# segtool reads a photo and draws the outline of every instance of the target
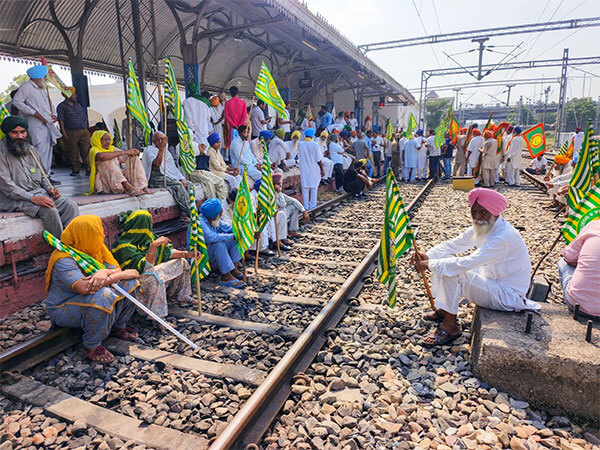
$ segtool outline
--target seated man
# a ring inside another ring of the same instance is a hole
[[[290,141],[286,141],[285,143],[287,147],[287,155],[289,155],[288,159],[284,160],[285,167],[290,168],[298,165],[297,159],[298,157],[298,143],[301,137],[300,131],[296,131],[292,132]]]
[[[276,254],[274,251],[269,250],[269,245],[270,241],[275,241],[275,228],[273,218],[267,225],[266,224],[262,232],[256,231],[254,241],[248,249],[252,252],[256,253],[257,242],[259,242],[259,251],[261,256],[270,257]],[[250,192],[253,210],[255,214],[258,209],[258,191],[260,188],[261,180],[257,180],[254,184]]]
[[[299,216],[301,213],[305,223],[309,223],[310,217],[308,212],[300,202],[294,198],[289,196],[283,192],[282,180],[284,176],[280,173],[274,173],[273,178],[274,188],[277,193],[276,202],[278,210],[285,211],[288,223],[288,228],[287,233],[289,237],[299,236],[298,230],[299,226]],[[285,245],[289,245],[293,242],[284,240]]]
[[[269,142],[268,148],[269,158],[274,167],[281,167],[283,162],[290,159],[290,153],[288,148],[286,144],[283,140],[285,136],[285,130],[279,127],[275,132],[275,137]]]
[[[2,123],[0,127],[6,136],[0,142],[0,211],[13,212],[23,212],[29,216],[41,219],[44,229],[58,237],[73,218],[79,215],[79,207],[73,200],[61,198],[59,190],[51,187],[42,175],[36,149],[32,144],[27,131],[28,123],[24,117],[18,116],[7,116]]]
[[[232,131],[232,140],[230,148],[230,154],[232,167],[239,169],[240,173],[243,173],[245,167],[247,168],[248,182],[250,185],[261,178],[261,174],[262,166],[255,157],[250,147],[250,143],[248,142],[249,130],[246,125],[243,125]]]
[[[490,189],[478,188],[470,191],[468,197],[471,210],[472,226],[455,238],[444,242],[434,247],[427,252],[413,255],[412,262],[418,272],[423,272],[429,268],[432,272],[432,290],[437,310],[425,315],[424,319],[442,323],[435,332],[425,338],[423,342],[425,346],[436,346],[445,345],[453,341],[461,335],[456,319],[461,296],[482,307],[503,311],[540,310],[540,305],[525,298],[530,281],[531,265],[528,250],[518,231],[499,215],[505,210],[507,203],[504,196]],[[457,257],[456,254],[469,250],[474,247],[478,248],[469,255]]]
[[[547,161],[543,154],[540,154],[530,162],[530,167],[525,168],[527,172],[533,175],[542,175],[546,174]]]
[[[567,204],[566,203],[566,195],[568,194],[569,184],[572,177],[572,172],[579,156],[576,154],[571,162],[566,156],[563,158],[567,158],[566,166],[561,170],[562,174],[546,181],[547,193],[552,201],[551,203],[545,207],[552,208]],[[560,155],[556,155],[555,160],[564,161]]]
[[[209,159],[209,168],[211,173],[218,176],[226,181],[229,186],[229,191],[233,189],[237,189],[242,178],[237,168],[228,167],[223,158],[220,150],[221,146],[221,141],[220,136],[216,133],[212,133],[208,138],[209,148],[207,152]]]
[[[367,174],[365,169],[366,159],[362,159],[354,162],[353,166],[349,167],[344,174],[343,183],[344,192],[350,193],[357,197],[361,196],[365,187],[371,187],[372,183],[371,180]]]
[[[162,188],[165,184],[165,165],[166,167],[166,187],[174,199],[180,209],[181,213],[188,217],[190,216],[189,195],[187,188],[187,181],[176,166],[172,156],[167,150],[168,138],[161,132],[155,132],[152,136],[153,145],[148,146],[144,151],[142,157],[142,162],[150,188]],[[166,154],[166,161],[163,160]]]
[[[329,157],[329,153],[328,144],[329,133],[324,129],[320,134],[319,140],[316,142],[319,144],[319,148],[321,152],[321,161],[323,165],[324,174],[322,178],[322,184],[331,184],[332,178],[334,163]]]
[[[598,295],[600,288],[600,273],[598,269],[600,262],[600,220],[594,220],[583,227],[577,236],[562,252],[562,257],[558,263],[559,278],[563,289],[564,299],[569,309],[573,309],[575,304],[579,304],[579,312],[596,319],[600,318],[600,299]]]
[[[200,222],[209,256],[209,262],[212,269],[217,268],[221,274],[221,285],[238,289],[243,289],[246,285],[240,281],[243,275],[235,266],[241,259],[233,233],[232,226],[221,223],[222,208],[221,201],[216,198],[211,198],[204,201],[201,206],[200,211],[201,215]]]
[[[264,151],[263,147],[261,143],[261,138],[263,139],[268,150],[270,142],[274,137],[274,135],[271,131],[267,130],[262,130],[258,136],[250,141],[250,148],[258,163],[262,164],[264,157]],[[272,167],[275,168],[275,167],[272,160]]]

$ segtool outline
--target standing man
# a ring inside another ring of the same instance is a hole
[[[573,153],[574,155],[579,153],[582,147],[583,142],[584,138],[584,133],[581,129],[581,128],[577,127],[575,130],[573,137]]]
[[[372,165],[370,165],[370,154],[369,147],[366,140],[363,132],[358,132],[358,138],[351,146],[353,152],[356,160],[366,159],[367,164],[367,171],[369,176],[371,176],[373,169]]]
[[[416,140],[411,133],[408,139],[404,145],[403,150],[401,154],[402,165],[403,171],[403,179],[408,182],[409,181],[414,181],[417,175],[418,159],[418,145]]]
[[[496,167],[498,142],[493,136],[492,130],[484,130],[484,142],[482,151],[481,174],[481,185],[484,187],[493,187],[495,183],[495,179],[494,175]]]
[[[439,166],[441,151],[436,145],[435,140],[435,130],[431,128],[428,131],[427,146],[429,154],[429,179],[438,178],[439,174]]]
[[[460,128],[459,135],[456,140],[456,151],[453,172],[452,176],[464,176],[466,172],[466,133],[466,129]]]
[[[375,177],[378,178],[381,176],[381,168],[382,154],[385,145],[383,137],[379,133],[374,136],[372,149],[373,157],[373,163],[376,172]]]
[[[242,99],[238,98],[239,89],[235,86],[231,86],[230,91],[231,99],[226,102],[224,110],[225,122],[226,128],[225,133],[226,137],[225,139],[226,143],[225,147],[229,148],[231,143],[232,137],[231,139],[232,130],[236,129],[241,126],[246,124],[247,114],[247,105]]]
[[[321,152],[317,143],[313,141],[315,130],[309,127],[305,132],[306,140],[299,143],[298,155],[303,201],[303,205],[306,210],[310,210],[316,207],[317,203],[317,193],[319,184],[321,179],[324,175]]]
[[[467,158],[468,164],[467,175],[472,176],[478,161],[480,153],[479,149],[483,148],[483,138],[481,132],[478,128],[473,128],[472,133],[472,138],[468,145],[467,150]],[[477,179],[475,182],[477,183]]]
[[[90,148],[90,138],[88,130],[88,121],[84,109],[77,101],[76,91],[74,87],[69,87],[68,89],[71,93],[71,97],[67,97],[63,94],[65,100],[57,105],[57,117],[63,137],[69,148],[69,154],[72,165],[72,169],[71,176],[77,176],[80,171],[82,160],[86,171],[86,176],[89,176],[90,172],[89,152]]]
[[[511,186],[520,186],[520,175],[522,152],[524,141],[521,135],[522,131],[520,127],[515,127],[510,143],[507,150],[506,159],[506,182]]]
[[[189,95],[183,102],[183,106],[188,124],[192,132],[194,141],[198,143],[206,149],[208,145],[207,139],[212,126],[210,122],[210,105],[209,101],[205,96],[200,94],[198,86],[194,81],[187,84]]]
[[[344,174],[343,165],[344,161],[343,156],[344,150],[341,145],[338,144],[339,136],[336,132],[331,135],[329,146],[329,159],[334,163],[333,170],[335,177],[336,192],[342,192],[343,188],[343,184]]]
[[[444,179],[450,179],[452,171],[452,162],[453,156],[454,146],[448,132],[445,132],[445,140],[442,146],[441,150],[441,154],[443,162],[444,172]]]
[[[333,124],[333,118],[332,114],[328,111],[327,112],[326,106],[322,105],[319,112],[319,119],[317,124],[317,128],[323,130],[327,130],[327,127]]]
[[[427,150],[427,139],[423,136],[424,132],[421,128],[416,131],[416,136],[417,136],[415,140],[417,144],[417,166],[416,164],[417,171],[416,175],[418,180],[425,179],[426,177]]]
[[[57,121],[52,108],[47,88],[47,83],[46,79],[47,69],[45,65],[38,65],[27,70],[27,74],[30,78],[30,81],[23,83],[20,87],[15,95],[12,103],[27,120],[29,125],[28,131],[32,145],[36,148],[44,170],[50,176],[52,161],[52,148],[56,143],[61,134],[53,123]],[[61,183],[51,179],[49,180],[56,185]]]
[[[293,123],[290,119],[290,114],[289,109],[285,108],[286,116],[287,114],[288,119],[283,118],[283,117],[278,114],[277,115],[277,122],[276,122],[278,127],[284,130],[284,136],[281,140],[288,140],[292,137],[290,137],[291,133],[291,127]]]
[[[253,139],[259,137],[261,131],[267,131],[267,125],[270,121],[270,117],[265,117],[264,111],[265,105],[264,100],[258,99],[256,104],[253,108],[250,115],[252,137]]]
[[[355,117],[354,112],[350,112],[350,116],[349,121],[351,127],[351,131],[358,131],[358,121]]]

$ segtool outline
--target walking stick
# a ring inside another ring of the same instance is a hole
[[[161,318],[153,312],[142,303],[129,294],[128,292],[116,283],[110,286],[127,298],[139,308],[178,338],[190,346],[194,349],[198,348],[196,344],[195,344],[175,329],[167,322]]]
[[[197,249],[194,249],[194,262],[196,270],[195,269],[195,274],[196,290],[198,302],[198,314],[202,316],[201,297],[200,280],[199,276],[198,265],[198,254]]]
[[[167,111],[165,102],[163,100],[161,86],[158,82],[158,95],[160,104],[159,107],[163,114],[163,131],[166,137],[167,135],[167,124],[166,126],[167,118]],[[166,152],[168,149],[168,142],[167,142],[165,154],[163,157],[164,158],[163,165],[163,185],[166,189],[167,185],[166,177],[167,179],[167,171]]]
[[[276,210],[274,217],[275,231],[276,239],[276,243],[277,247],[278,257],[281,257],[281,253],[279,237],[278,231],[277,212]]]
[[[242,256],[242,265],[243,279],[244,283],[247,283],[247,279],[246,264],[245,251],[244,254]]]
[[[436,311],[436,309],[433,296],[431,292],[426,273],[422,272],[421,274],[422,276],[426,291],[426,292],[428,296],[430,305],[432,309],[432,310]],[[419,252],[419,251],[418,247],[416,243],[416,239],[413,239],[413,245],[415,252],[415,256],[418,261],[420,261]]]
[[[535,267],[532,273],[530,280],[530,285],[536,273],[539,268],[544,260],[545,260],[554,249],[557,244],[563,235],[562,236],[562,231],[559,231],[559,234],[548,251],[545,253]]]
[[[132,120],[131,113],[128,113],[128,149],[131,149],[133,146],[133,139]],[[131,161],[129,156],[127,161],[129,166],[130,178],[132,182],[133,180],[133,175],[134,177],[133,168],[133,164],[130,163]]]
[[[29,148],[31,154],[42,176],[46,182],[50,187],[51,190],[54,190],[54,188],[48,177],[37,156],[31,148]]]
[[[255,262],[254,266],[255,274],[258,280],[258,267],[259,251],[260,245],[261,235],[260,233],[256,243]],[[256,218],[257,224],[259,224],[260,215],[259,210],[257,207]]]

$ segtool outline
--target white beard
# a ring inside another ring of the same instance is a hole
[[[482,241],[490,232],[495,224],[497,219],[494,217],[488,221],[473,221],[472,224],[474,231],[474,237],[476,241]]]
[[[217,228],[219,226],[220,220],[220,218],[221,217],[210,220],[210,225],[215,228]]]

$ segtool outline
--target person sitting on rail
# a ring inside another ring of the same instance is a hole
[[[273,182],[275,190],[277,194],[276,201],[278,212],[285,212],[287,223],[287,236],[292,238],[298,236],[299,222],[299,218],[301,213],[305,223],[308,223],[310,219],[310,215],[299,201],[294,198],[289,196],[283,192],[283,188],[282,181],[284,176],[280,173],[273,173]],[[279,236],[282,243],[289,246],[293,244],[293,242]]]
[[[577,161],[578,155],[574,156],[573,160],[569,160],[566,156],[558,155],[555,157],[555,161],[559,164],[563,163],[566,158],[566,163],[564,169],[562,169],[562,174],[555,177],[546,182],[547,192],[553,202],[546,207],[553,208],[566,204],[566,195],[568,194],[569,184],[572,177],[572,172]]]
[[[240,169],[239,170],[241,174],[245,168],[247,169],[248,183],[251,184],[255,181],[261,179],[262,164],[259,163],[252,151],[248,140],[249,134],[249,128],[245,125],[241,125],[236,130],[232,130],[231,134],[232,138],[230,149],[230,155],[232,167]]]
[[[303,204],[305,209],[310,210],[316,207],[317,203],[317,194],[320,181],[324,174],[321,152],[317,143],[313,141],[315,133],[314,128],[308,128],[305,132],[306,139],[299,144],[298,153],[298,159],[300,170],[300,177],[302,190]]]
[[[196,303],[192,296],[190,281],[190,266],[185,258],[194,258],[193,252],[172,249],[168,237],[158,237],[153,232],[152,214],[145,210],[138,210],[130,213],[123,224],[123,230],[114,243],[112,252],[122,270],[135,269],[140,275],[139,279],[141,286],[137,299],[160,317],[166,317],[168,313],[167,298],[173,299],[184,305]]]
[[[530,167],[525,168],[527,172],[533,175],[545,175],[546,173],[547,161],[543,154],[540,154],[530,162]]]
[[[211,173],[223,179],[227,183],[229,188],[228,191],[238,188],[242,178],[237,168],[228,167],[223,158],[220,150],[221,146],[221,137],[216,133],[211,133],[208,137],[209,148],[207,152],[209,159],[209,167]]]
[[[209,256],[209,261],[211,268],[220,270],[221,276],[221,285],[238,289],[246,287],[245,283],[241,282],[242,274],[235,266],[241,259],[231,225],[227,225],[221,222],[222,210],[222,205],[220,200],[216,198],[211,198],[204,201],[201,206],[200,211],[201,215],[200,222]]]
[[[86,357],[95,362],[108,363],[114,359],[113,355],[101,345],[103,340],[110,335],[122,339],[133,340],[138,337],[137,332],[126,326],[136,307],[110,286],[116,283],[131,294],[139,285],[137,279],[140,275],[135,269],[121,270],[118,263],[104,243],[105,232],[100,217],[92,215],[84,215],[76,218],[66,227],[60,238],[62,243],[93,258],[107,267],[88,277],[84,274],[75,260],[66,253],[55,250],[51,255],[45,277],[48,296],[46,300],[46,306],[52,325],[60,327],[83,329],[82,343],[86,349]]]
[[[572,172],[572,167],[570,163],[571,162],[570,158],[565,155],[559,155],[554,156],[554,163],[544,176],[544,180],[545,182],[549,181],[553,178],[568,172]]]
[[[600,273],[598,269],[600,262],[600,220],[594,220],[583,227],[577,236],[567,247],[562,250],[562,257],[558,262],[558,272],[564,295],[564,301],[571,311],[579,303],[579,310],[583,315],[590,316],[594,319],[600,318],[600,300],[598,296],[600,289]]]
[[[437,330],[425,338],[423,342],[425,346],[436,346],[448,344],[460,336],[461,332],[456,319],[461,296],[482,307],[503,311],[540,310],[539,304],[525,299],[530,280],[531,266],[528,250],[519,232],[500,215],[506,209],[507,201],[503,195],[491,189],[478,188],[470,191],[468,197],[471,209],[472,225],[457,237],[435,246],[426,253],[420,253],[412,255],[412,263],[417,271],[421,273],[428,269],[432,271],[432,293],[435,298],[436,310],[424,315],[424,319],[442,323]],[[475,247],[475,251],[465,256],[454,256]]]
[[[64,226],[68,225],[71,220],[79,214],[79,207],[75,202],[69,199],[62,198],[58,189],[51,187],[42,175],[42,167],[35,148],[31,143],[31,139],[28,133],[28,120],[21,116],[7,116],[3,121],[0,127],[5,136],[0,142],[0,211],[13,212],[23,212],[29,216],[41,219],[44,228],[56,236],[60,236]]]
[[[343,187],[345,192],[352,194],[357,198],[363,195],[363,191],[367,188],[372,186],[372,181],[367,174],[366,169],[366,159],[360,159],[362,160],[355,161],[353,165],[347,169],[344,175]]]
[[[334,162],[329,158],[329,154],[328,143],[329,134],[325,129],[320,134],[318,142],[317,140],[321,154],[321,161],[323,165],[324,171],[324,175],[322,178],[321,183],[326,185],[331,184],[334,165]]]

